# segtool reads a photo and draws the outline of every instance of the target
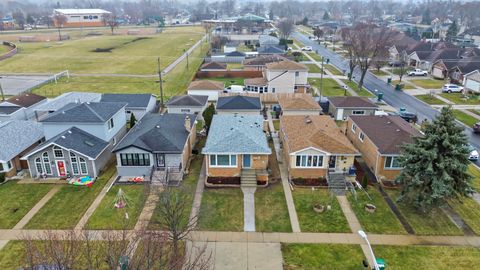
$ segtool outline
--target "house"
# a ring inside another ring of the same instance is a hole
[[[239,44],[240,43],[236,42],[230,41],[231,42],[227,42],[223,47],[223,51],[225,54],[228,53],[236,51]]]
[[[255,97],[239,95],[235,95],[231,96],[223,96],[219,97],[216,106],[216,111],[218,115],[227,114],[253,115],[259,115],[262,108],[261,102],[259,97]]]
[[[288,115],[321,115],[321,107],[314,99],[310,94],[300,93],[295,93],[293,94],[278,94],[278,101],[281,111],[281,115],[287,116]]]
[[[269,46],[262,46],[257,48],[258,54],[261,55],[281,55],[285,54],[285,46],[281,45],[271,45]]]
[[[61,109],[67,104],[72,103],[80,103],[93,102],[97,102],[101,100],[102,95],[98,93],[80,92],[68,92],[60,95],[52,99],[50,99],[45,103],[35,108],[35,116],[38,121],[48,116],[48,114],[52,113]]]
[[[308,87],[307,76],[308,78],[308,68],[303,64],[288,60],[277,62],[273,62],[266,64],[266,72],[265,77],[268,82],[268,92],[273,93],[305,93]]]
[[[259,36],[259,43],[260,47],[264,47],[273,46],[279,45],[280,41],[279,38],[278,38],[274,36],[262,34],[262,35]]]
[[[113,150],[117,158],[117,171],[120,176],[125,177],[131,177],[142,176],[150,178],[154,181],[166,182],[171,181],[181,181],[184,173],[188,169],[187,166],[196,138],[196,115],[192,114],[148,114],[131,129],[127,134],[116,146]]]
[[[460,61],[454,67],[449,69],[448,72],[448,76],[450,80],[450,82],[459,84],[463,83],[465,75],[480,69],[480,57],[474,57],[476,58],[471,58]]]
[[[25,154],[38,145],[43,139],[43,129],[40,123],[32,121],[26,121],[14,120],[12,121],[0,122],[0,173],[5,173],[6,177],[11,177],[16,175],[20,171],[24,169],[28,169],[28,164],[20,159]]]
[[[133,113],[135,117],[138,121],[147,113],[155,111],[157,102],[156,96],[151,94],[103,94],[99,102],[115,102],[126,103],[125,111],[126,115],[126,118],[128,121]]]
[[[66,22],[63,22],[60,26],[60,22],[54,20],[55,27],[94,27],[105,26],[104,17],[107,15],[111,14],[111,12],[101,9],[54,9],[54,19],[56,15],[60,15],[66,17]]]
[[[125,109],[126,103],[100,102],[70,103],[50,114],[40,121],[43,125],[44,133],[46,141],[28,153],[23,159],[28,160],[31,176],[35,178],[43,177],[52,178],[62,178],[70,176],[82,176],[87,175],[93,178],[98,176],[99,171],[105,166],[111,157],[111,150],[126,133],[126,122]]]
[[[45,97],[31,93],[24,93],[17,95],[10,98],[5,101],[0,103],[0,107],[3,107],[3,113],[0,113],[0,119],[7,120],[26,120],[34,117],[35,113],[35,109],[48,102],[47,101],[46,97]],[[17,111],[10,107],[18,107]],[[4,108],[9,107],[11,108]]]
[[[374,115],[376,110],[378,110],[378,106],[373,102],[369,99],[365,97],[349,96],[341,97],[328,97],[329,104],[328,109],[328,114],[332,116],[336,120],[346,120],[348,116],[353,115]]]
[[[225,86],[223,82],[210,80],[197,80],[191,82],[187,89],[188,93],[188,95],[204,95],[208,96],[208,101],[212,102],[216,102],[218,99],[219,93],[223,92],[225,90]]]
[[[476,27],[472,27],[466,30],[462,33],[462,36],[467,39],[473,39],[475,45],[480,46],[480,26],[474,26]]]
[[[202,71],[226,71],[227,69],[227,64],[223,63],[216,62],[212,61],[213,62],[209,62],[202,65],[200,69]]]
[[[307,179],[329,179],[329,173],[345,174],[353,166],[355,157],[360,155],[357,149],[351,144],[331,117],[324,115],[283,115],[280,119],[280,138],[283,144],[285,157],[290,179],[296,179],[300,178]]]
[[[234,51],[219,55],[213,55],[211,56],[211,60],[216,62],[233,63],[243,63],[246,57],[246,54],[235,50],[236,51]]]
[[[259,115],[234,115],[214,115],[205,147],[203,148],[202,152],[206,157],[206,166],[207,184],[220,184],[250,186],[257,186],[257,183],[268,184],[268,160],[271,150],[268,144],[263,125],[263,118]]]
[[[392,182],[400,173],[402,169],[398,162],[401,155],[401,146],[406,143],[412,143],[415,136],[420,136],[422,134],[399,116],[385,115],[387,116],[357,116],[351,115],[347,120],[346,135],[353,144],[361,153],[363,159],[368,167],[377,179],[385,183]]]
[[[463,85],[467,91],[475,93],[479,93],[480,91],[480,72],[478,69],[466,74],[465,73]]]
[[[273,62],[277,62],[286,60],[288,59],[283,56],[275,54],[271,55],[260,55],[254,58],[248,59],[245,60],[243,64],[244,68],[244,70],[255,70],[262,71],[266,68],[266,64]]]
[[[168,101],[166,105],[168,113],[183,114],[195,114],[199,120],[203,120],[202,113],[206,108],[208,104],[208,96],[200,95],[184,95],[180,96],[174,96]]]

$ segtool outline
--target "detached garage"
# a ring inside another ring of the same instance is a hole
[[[466,90],[472,92],[476,93],[480,93],[480,71],[478,70],[476,70],[469,73],[464,76],[464,86]]]
[[[224,83],[219,81],[207,80],[197,80],[191,82],[188,88],[188,95],[197,95],[208,96],[208,101],[211,102],[215,102],[218,100],[219,92],[223,92],[224,90]]]

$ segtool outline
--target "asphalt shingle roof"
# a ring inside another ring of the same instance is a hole
[[[181,153],[190,133],[185,129],[185,121],[186,117],[190,117],[191,128],[195,123],[196,115],[190,114],[153,114],[149,113],[140,120],[117,145],[113,150],[113,153],[129,147],[136,147],[153,153],[157,152],[164,153]]]
[[[14,120],[0,123],[0,161],[6,161],[10,160],[22,152],[36,142],[45,136],[44,135],[42,126],[39,122]]]
[[[219,81],[207,80],[197,80],[191,82],[187,90],[219,90],[223,91],[224,89],[224,83]]]
[[[7,106],[0,104],[0,115],[8,115],[13,113],[21,109],[23,107],[17,106]]]
[[[102,95],[98,93],[76,92],[68,92],[48,101],[47,103],[42,105],[37,108],[37,111],[55,111],[63,108],[66,104],[71,103],[95,102],[100,101]]]
[[[378,106],[367,98],[365,97],[358,97],[350,96],[348,97],[330,97],[328,98],[329,102],[333,104],[335,107],[340,108],[370,108],[375,109],[373,108],[378,108]]]
[[[308,70],[308,67],[303,64],[288,60],[283,60],[285,61],[267,63],[266,65],[267,69],[272,70]]]
[[[120,110],[125,107],[126,103],[114,102],[89,102],[85,103],[71,103],[51,114],[40,122],[62,122],[85,123],[95,123],[97,122],[102,123],[107,121]]]
[[[216,105],[217,110],[259,110],[261,109],[261,105],[260,98],[258,97],[253,97],[237,95],[238,96],[233,96],[219,97],[217,103],[217,107]]]
[[[5,101],[23,107],[27,108],[40,102],[46,99],[46,97],[41,96],[31,93],[24,93],[12,97]]]
[[[254,115],[214,115],[209,132],[206,144],[202,151],[205,154],[219,154],[223,153],[238,154],[271,154],[271,150],[269,147],[263,128],[263,117]]]
[[[182,106],[197,107],[201,107],[205,105],[208,101],[208,96],[204,95],[184,95],[180,96],[175,96],[170,99],[166,105],[169,106]]]
[[[287,60],[286,58],[280,55],[260,55],[254,58],[244,60],[244,66],[265,66],[267,63],[276,62]]]
[[[213,61],[213,62],[206,63],[201,66],[201,69],[204,70],[214,69],[217,70],[225,70],[227,69],[227,65],[225,63],[221,63]]]
[[[100,102],[118,102],[127,103],[126,108],[147,108],[149,104],[150,100],[152,96],[151,94],[103,94],[101,99]]]

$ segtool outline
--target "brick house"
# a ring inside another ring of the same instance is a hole
[[[295,93],[293,94],[278,94],[278,101],[281,111],[281,115],[320,115],[321,111],[321,107],[314,99],[310,94],[300,93]]]
[[[398,162],[401,152],[401,146],[406,143],[412,143],[414,136],[421,136],[422,134],[399,116],[350,116],[347,120],[346,135],[353,144],[361,153],[366,164],[379,181],[392,183],[402,170]]]
[[[337,97],[329,97],[328,100],[329,101],[328,114],[332,116],[336,120],[346,120],[348,116],[353,115],[374,115],[376,110],[379,109],[377,105],[369,99],[365,97],[350,96],[344,97],[339,96]]]

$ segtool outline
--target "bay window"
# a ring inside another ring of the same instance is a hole
[[[324,156],[322,155],[296,155],[296,167],[305,168],[318,168],[323,167],[323,160]]]

